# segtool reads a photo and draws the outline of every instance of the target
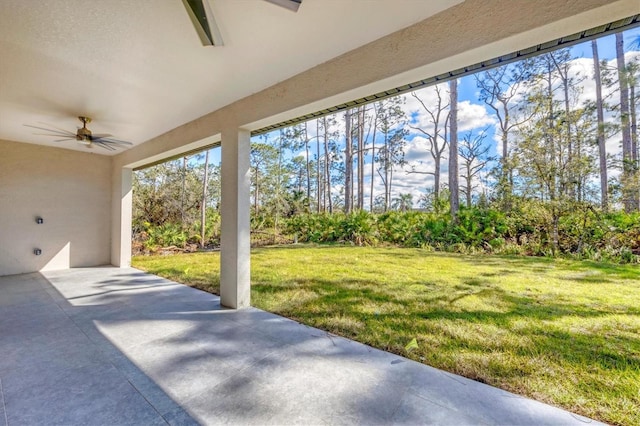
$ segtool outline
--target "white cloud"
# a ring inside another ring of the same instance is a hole
[[[497,120],[492,116],[488,114],[484,106],[480,104],[472,103],[468,100],[458,102],[458,131],[461,132],[483,128],[495,124]]]

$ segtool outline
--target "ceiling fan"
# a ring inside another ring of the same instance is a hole
[[[75,133],[49,125],[53,129],[25,124],[25,126],[48,132],[49,133],[34,133],[37,135],[51,136],[61,138],[54,141],[56,142],[62,142],[70,140],[75,140],[91,149],[95,145],[114,152],[119,147],[132,146],[131,142],[115,139],[109,134],[94,134],[87,128],[87,124],[91,122],[91,118],[83,116],[79,116],[78,118],[83,124],[83,126],[78,128],[76,133]]]

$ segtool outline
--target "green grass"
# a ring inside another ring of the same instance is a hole
[[[252,305],[421,362],[613,424],[640,425],[640,268],[560,259],[479,255],[471,256],[427,252],[419,249],[346,247],[342,246],[294,246],[256,249],[252,251]],[[219,254],[214,252],[171,256],[136,257],[133,266],[170,279],[217,293],[219,285]],[[415,337],[419,348],[407,350],[405,346]]]

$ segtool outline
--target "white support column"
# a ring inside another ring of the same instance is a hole
[[[230,129],[222,132],[221,149],[222,153],[221,176],[222,193],[221,206],[221,246],[220,285],[221,305],[236,309],[250,306],[250,168],[249,164],[250,154],[250,132],[242,129]]]
[[[112,175],[112,212],[111,245],[111,262],[114,266],[125,267],[129,267],[131,262],[132,215],[132,182],[133,170],[128,168],[114,168]]]

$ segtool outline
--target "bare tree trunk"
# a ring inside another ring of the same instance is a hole
[[[449,150],[449,162],[448,179],[450,194],[450,209],[452,218],[456,219],[459,208],[459,194],[458,171],[458,152],[457,107],[458,96],[457,87],[457,81],[455,78],[449,81],[450,95],[450,127]]]
[[[597,137],[599,157],[601,204],[602,209],[606,212],[608,209],[608,188],[607,163],[605,139],[604,128],[604,118],[602,92],[601,74],[597,42],[595,39],[591,41],[592,46],[594,67],[594,76],[596,88],[597,131]]]
[[[187,161],[187,157],[183,157],[182,175],[181,178],[182,179],[181,186],[181,218],[182,226],[184,226],[185,218],[185,206],[186,184],[186,179]]]
[[[258,167],[256,167],[255,176],[255,182],[254,203],[254,212],[257,214],[259,211],[259,192],[260,188],[259,183],[259,172]]]
[[[393,177],[393,165],[391,162],[389,170],[388,191],[388,200],[391,200],[392,187]]]
[[[427,131],[418,127],[411,127],[419,131],[427,137],[430,145],[429,147],[430,153],[434,161],[434,189],[433,193],[434,201],[438,201],[440,194],[440,176],[442,156],[448,143],[446,134],[448,117],[445,119],[445,123],[442,127],[445,136],[441,135],[441,116],[448,106],[443,103],[443,96],[439,85],[435,85],[435,93],[437,102],[434,108],[428,107],[414,92],[412,95],[421,105],[430,118],[432,129],[431,131]],[[439,145],[440,137],[444,143]]]
[[[562,182],[561,189],[564,195],[568,195],[574,198],[575,196],[575,184],[576,178],[573,173],[572,166],[574,151],[573,142],[571,132],[571,114],[569,94],[569,83],[570,83],[568,66],[566,62],[558,63],[553,53],[548,55],[554,64],[554,65],[562,83],[565,111],[564,123],[566,127],[567,157],[566,162],[569,176],[562,179],[566,182]],[[560,160],[561,165],[561,169],[563,169],[562,164],[562,160]]]
[[[632,163],[633,161],[634,187],[635,193],[634,197],[635,209],[640,211],[640,168],[638,148],[637,127],[636,102],[635,84],[630,84],[629,88],[630,90],[630,103],[631,147]]]
[[[326,116],[323,119],[324,142],[325,158],[325,179],[324,179],[326,186],[326,202],[328,203],[328,207],[329,213],[333,213],[333,208],[331,196],[331,181],[330,156],[327,125]]]
[[[564,73],[561,73],[561,78],[563,86],[563,90],[565,110],[565,117],[567,144],[567,162],[569,165],[570,176],[568,177],[569,183],[567,190],[569,195],[573,198],[575,198],[575,183],[576,177],[573,172],[572,165],[574,154],[574,150],[571,131],[571,113],[569,95],[569,82],[568,71],[565,64]]]
[[[306,187],[307,203],[307,207],[310,211],[311,205],[311,181],[310,172],[309,149],[309,142],[308,135],[307,122],[303,123],[304,129],[304,136],[306,159],[305,158],[306,172]]]
[[[630,106],[631,146],[631,153],[634,165],[634,167],[638,168],[638,159],[639,161],[637,130],[637,123],[636,100],[636,94],[635,92],[636,88],[633,84],[629,86],[630,96]]]
[[[440,192],[440,181],[441,165],[440,161],[436,161],[434,164],[434,193],[433,191],[434,202],[435,204],[439,200]]]
[[[503,101],[503,106],[504,118],[502,122],[503,129],[501,134],[502,150],[502,156],[501,161],[502,169],[500,179],[503,192],[503,207],[508,210],[510,207],[510,203],[513,187],[513,171],[511,163],[509,160],[508,143],[508,131],[504,129],[509,129],[510,123],[509,124],[510,115],[507,103]]]
[[[546,80],[547,87],[548,109],[548,122],[546,131],[547,137],[547,141],[549,148],[550,156],[549,160],[552,165],[551,168],[552,171],[550,180],[547,184],[549,193],[549,197],[552,202],[555,202],[557,197],[556,190],[557,186],[556,184],[558,172],[557,164],[559,159],[556,150],[556,143],[552,130],[554,127],[554,111],[553,88],[553,78],[551,64],[548,65]],[[554,242],[558,240],[554,236]]]
[[[374,112],[375,116],[373,126],[373,137],[371,145],[371,166],[370,189],[370,212],[373,212],[374,208],[374,189],[375,167],[375,145],[377,125],[377,110],[374,106]]]
[[[207,203],[208,181],[209,155],[209,150],[207,150],[205,154],[204,172],[203,181],[203,187],[201,209],[201,240],[200,242],[201,248],[205,248],[206,226],[206,215]]]
[[[358,121],[359,125],[358,132],[358,168],[357,175],[358,181],[357,208],[362,211],[364,204],[364,146],[365,106],[360,106],[358,113]]]
[[[353,178],[352,164],[353,160],[352,155],[352,140],[351,117],[351,112],[348,108],[345,113],[345,127],[346,137],[345,160],[345,198],[344,209],[345,213],[350,213],[352,210],[352,176]]]
[[[466,204],[467,208],[470,208],[472,203],[472,194],[471,192],[472,178],[468,173],[465,177],[466,185]]]
[[[384,145],[384,188],[385,192],[384,209],[385,212],[389,210],[390,200],[389,193],[390,195],[389,180],[389,174],[390,160],[388,136],[388,133],[385,132]]]
[[[561,161],[556,150],[556,142],[552,130],[554,127],[554,110],[553,87],[553,68],[551,62],[548,62],[545,79],[548,102],[548,118],[547,129],[545,130],[546,136],[546,141],[548,145],[550,154],[548,160],[550,162],[552,171],[547,183],[547,187],[551,203],[552,225],[552,246],[553,254],[557,252],[559,241],[559,216],[558,207],[556,202],[557,198],[557,181],[558,169],[557,164]]]
[[[316,212],[320,213],[320,193],[324,194],[324,191],[320,191],[320,138],[318,124],[318,119],[316,119],[316,195],[317,201]]]
[[[622,33],[615,33],[616,43],[617,67],[620,91],[620,106],[622,139],[623,167],[622,175],[623,185],[622,191],[623,195],[623,203],[626,211],[629,212],[634,209],[634,193],[633,188],[630,188],[632,173],[631,138],[629,120],[629,92],[627,75],[624,54],[624,43]]]
[[[278,139],[278,151],[277,168],[276,183],[275,188],[276,202],[274,212],[274,221],[273,226],[274,232],[277,236],[278,231],[281,208],[281,203],[282,199],[281,195],[282,187],[282,174],[283,152],[283,144],[284,132],[281,128],[280,135]]]

